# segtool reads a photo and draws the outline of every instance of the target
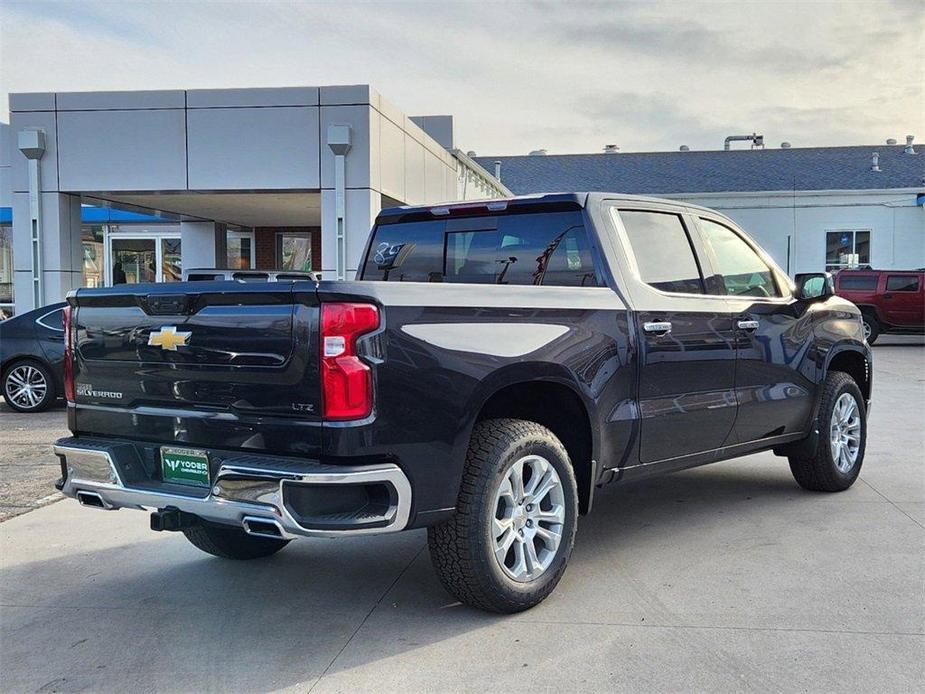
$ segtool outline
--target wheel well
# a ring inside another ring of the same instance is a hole
[[[12,367],[17,364],[28,362],[38,364],[47,370],[51,371],[51,366],[40,358],[29,354],[22,354],[8,358],[0,367],[0,376],[5,376],[6,372]]]
[[[533,421],[546,427],[556,435],[567,450],[575,473],[579,497],[579,512],[583,514],[589,510],[593,486],[592,433],[588,414],[579,396],[567,386],[551,382],[526,382],[505,387],[493,394],[483,406],[476,421],[498,418],[512,418]]]
[[[832,359],[828,367],[828,371],[838,371],[846,373],[856,382],[863,395],[865,400],[869,400],[870,396],[870,388],[869,365],[866,359],[861,353],[849,350],[838,353]]]

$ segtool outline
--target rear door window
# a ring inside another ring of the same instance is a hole
[[[900,292],[917,292],[919,289],[919,277],[912,275],[892,275],[887,278],[886,290]]]
[[[36,323],[48,329],[59,332],[63,332],[63,308],[60,308],[45,314],[36,319]]]
[[[856,276],[852,275],[850,276],[842,276],[838,277],[838,285],[839,289],[847,290],[872,291],[876,289],[877,285],[878,277],[874,275],[866,275]]]
[[[504,215],[495,217],[467,218],[388,224],[377,226],[361,279],[368,280],[564,286],[597,286],[599,282],[595,273],[590,245],[580,212],[557,212],[553,213]]]
[[[619,214],[626,232],[642,281],[659,290],[674,293],[704,293],[702,278],[691,243],[680,216],[672,213],[621,210]]]

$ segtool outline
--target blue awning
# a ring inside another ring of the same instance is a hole
[[[160,216],[100,207],[82,206],[81,211],[81,221],[85,224],[120,223],[170,223],[175,221]],[[0,207],[0,224],[7,225],[12,224],[12,207]]]

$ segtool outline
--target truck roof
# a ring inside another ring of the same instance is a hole
[[[551,211],[567,209],[581,209],[603,199],[653,203],[706,210],[709,209],[685,202],[660,198],[619,193],[597,192],[563,192],[542,194],[520,195],[511,197],[443,203],[434,205],[409,205],[386,208],[380,211],[376,219],[381,223],[395,223],[399,220],[424,216],[442,216],[469,212],[473,214],[512,211]]]

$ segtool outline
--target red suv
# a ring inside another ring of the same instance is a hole
[[[854,303],[862,311],[865,335],[871,345],[881,333],[906,333],[921,334],[925,331],[925,269],[911,270],[841,270],[835,277],[836,293]]]

